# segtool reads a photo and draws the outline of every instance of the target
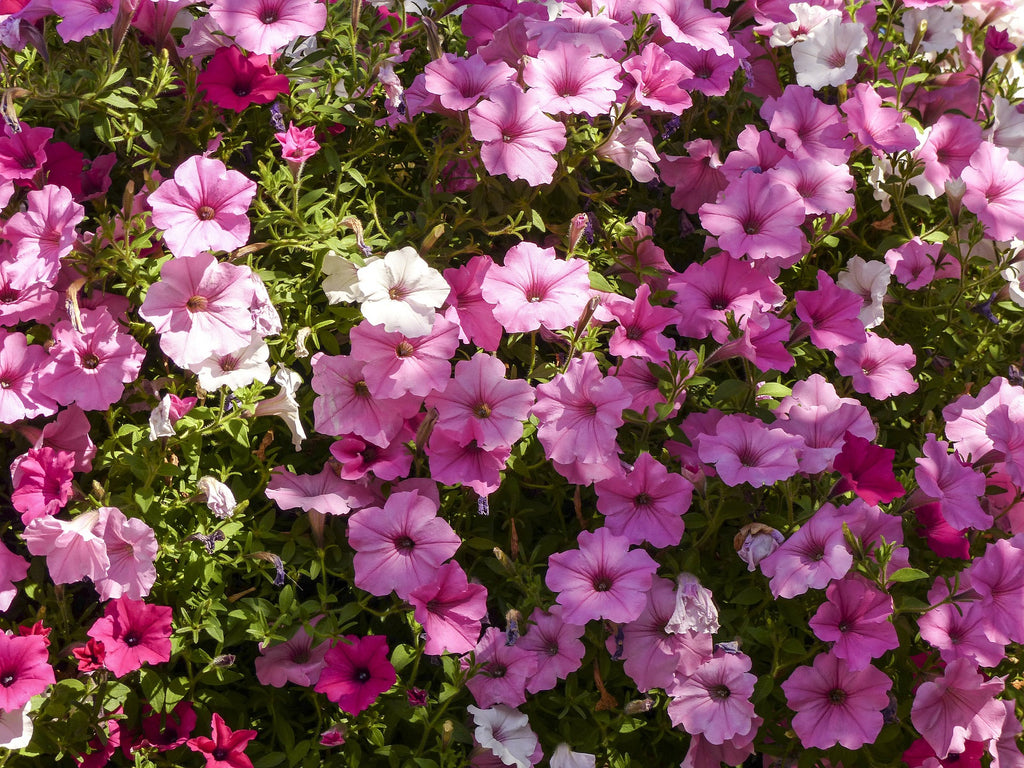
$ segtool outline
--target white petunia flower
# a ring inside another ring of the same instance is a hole
[[[841,12],[834,9],[827,9],[805,3],[795,3],[790,5],[790,10],[796,17],[795,21],[787,23],[779,23],[774,26],[769,42],[772,47],[788,47],[807,38],[810,33],[827,20],[834,17],[841,20]]]
[[[371,324],[383,326],[386,332],[399,332],[410,338],[420,337],[430,332],[434,322],[435,310],[443,305],[451,290],[440,273],[428,265],[412,247],[407,247],[387,253],[383,258],[358,269],[358,280],[356,289],[362,297],[362,314]]]
[[[994,145],[1008,149],[1010,159],[1020,163],[1024,163],[1024,114],[1019,110],[1020,104],[1012,104],[1000,95],[993,99],[993,121],[991,126],[984,134]]]
[[[867,261],[855,255],[847,264],[847,268],[840,273],[836,281],[838,285],[860,295],[865,303],[858,317],[864,324],[866,329],[874,328],[884,320],[883,300],[886,294],[891,277],[891,272],[885,261],[875,260]]]
[[[904,31],[904,38],[908,45],[915,39],[922,22],[927,25],[920,47],[921,52],[936,53],[956,48],[962,37],[964,14],[962,9],[954,6],[947,9],[935,6],[922,9],[910,8],[905,11],[902,20]]]
[[[842,23],[840,18],[832,17],[820,24],[803,40],[795,43],[792,48],[793,59],[799,85],[819,89],[827,85],[836,86],[844,84],[856,74],[858,67],[858,57],[867,45],[868,39],[864,26],[859,23]]]
[[[237,505],[233,492],[226,484],[210,476],[205,476],[198,479],[197,486],[200,492],[205,496],[206,504],[213,514],[220,519],[227,519],[232,516]]]
[[[550,760],[550,764],[551,768],[595,768],[596,764],[596,756],[592,754],[575,752],[570,750],[569,746],[565,743],[560,743],[556,749]]]
[[[676,634],[684,634],[689,632],[713,634],[719,630],[718,610],[713,600],[712,592],[701,584],[695,575],[683,572],[677,578],[676,603],[674,611],[665,627],[665,631]]]
[[[292,370],[281,367],[273,379],[281,388],[278,394],[257,404],[255,410],[255,416],[272,415],[280,416],[288,426],[291,432],[293,445],[296,450],[300,450],[306,435],[300,419],[298,403],[295,394],[303,382],[301,376]]]
[[[322,267],[322,271],[326,278],[323,283],[323,289],[330,304],[334,304],[361,301],[362,297],[357,290],[358,274],[359,266],[353,262],[342,257],[333,250],[329,250],[325,256]],[[371,257],[366,260],[365,265],[378,261],[378,257]]]
[[[9,750],[19,750],[29,745],[33,732],[33,724],[29,714],[32,707],[31,700],[19,709],[4,712],[0,712],[0,746]]]
[[[224,355],[214,355],[199,363],[189,366],[190,371],[197,374],[200,387],[208,391],[212,391],[224,386],[233,391],[249,385],[256,381],[266,384],[272,375],[269,364],[269,347],[258,334],[254,333],[250,344],[243,349]]]
[[[471,705],[466,708],[472,714],[476,727],[474,735],[478,744],[493,753],[506,765],[518,768],[530,768],[532,756],[539,744],[537,735],[530,729],[526,715],[511,707],[500,704],[488,709],[481,709]]]

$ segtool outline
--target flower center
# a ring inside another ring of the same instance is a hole
[[[401,551],[406,553],[410,552],[415,548],[415,542],[408,536],[401,536],[394,541],[396,548]]]
[[[491,665],[488,671],[488,675],[493,678],[502,678],[506,675],[507,671],[507,667],[500,665]]]
[[[827,696],[830,703],[838,705],[844,703],[847,697],[846,692],[839,688],[829,691]]]
[[[639,507],[648,506],[651,502],[651,498],[649,494],[645,492],[643,492],[634,497],[634,504]]]
[[[212,755],[215,760],[219,761],[223,761],[229,755],[229,751],[223,747],[218,747],[213,750]]]
[[[236,86],[233,92],[236,96],[241,97],[247,97],[251,92],[251,88],[247,85],[243,85],[241,84]]]
[[[278,15],[276,9],[266,9],[261,14],[259,18],[262,23],[269,25],[275,23],[278,19]]]
[[[205,296],[193,295],[186,303],[186,307],[189,312],[198,312],[205,311],[208,306],[208,300]]]
[[[729,698],[731,694],[730,689],[724,685],[719,685],[709,689],[709,693],[712,699],[717,700],[725,700]]]
[[[610,590],[612,585],[611,580],[604,576],[602,576],[594,580],[593,585],[596,592],[606,592]]]
[[[482,419],[488,418],[492,412],[491,408],[485,403],[478,403],[472,410],[473,413],[477,418]]]
[[[91,352],[83,355],[81,361],[82,367],[88,370],[93,370],[97,368],[100,362],[98,356]]]
[[[203,221],[207,221],[211,220],[215,217],[216,213],[215,209],[208,205],[202,205],[197,209],[196,214],[199,219]]]
[[[17,301],[20,297],[20,291],[8,285],[4,285],[0,290],[0,303],[12,303]]]
[[[132,631],[125,635],[124,640],[125,644],[130,647],[134,647],[140,644],[141,640],[136,632]]]
[[[357,681],[361,683],[366,683],[370,678],[370,672],[365,668],[361,668],[356,670],[354,676]]]
[[[396,355],[400,358],[405,358],[414,355],[415,349],[409,341],[404,340],[396,346]]]
[[[368,398],[370,395],[368,387],[363,379],[359,381],[354,383],[353,388],[356,395],[363,398]]]
[[[0,678],[0,685],[3,685],[5,687],[10,687],[15,682],[16,676],[11,672],[4,672]]]

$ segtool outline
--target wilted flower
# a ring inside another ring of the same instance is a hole
[[[748,571],[753,572],[756,568],[758,563],[777,549],[785,540],[783,534],[776,530],[760,523],[750,523],[743,527],[734,538],[734,546],[738,555],[748,566]]]
[[[201,477],[197,484],[199,491],[204,495],[207,506],[215,516],[221,519],[226,519],[232,516],[237,505],[235,498],[230,488],[222,482],[210,476]]]
[[[682,634],[687,632],[706,633],[716,633],[719,629],[718,610],[713,601],[712,592],[701,585],[696,576],[683,572],[677,578],[676,607],[665,628],[669,633]]]

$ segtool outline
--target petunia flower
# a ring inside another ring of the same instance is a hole
[[[376,259],[357,269],[357,280],[355,290],[361,299],[361,309],[364,317],[371,324],[383,327],[384,331],[402,333],[411,338],[426,335],[433,326],[436,309],[442,306],[450,291],[450,287],[438,271],[432,268],[413,248],[407,246],[395,251],[390,251],[381,259]]]
[[[22,524],[27,524],[37,518],[57,514],[67,503],[71,495],[75,458],[73,453],[45,446],[31,449],[13,462],[11,468],[13,491],[11,495],[11,504],[21,515]]]
[[[751,699],[757,677],[749,672],[752,660],[743,653],[719,655],[704,662],[691,674],[680,680],[665,692],[672,698],[667,709],[673,725],[682,727],[688,734],[700,734],[712,744],[719,744],[748,732],[756,716]]]
[[[739,414],[729,414],[719,421],[713,433],[700,435],[697,453],[701,461],[716,465],[715,469],[724,482],[730,486],[749,484],[755,487],[762,487],[791,477],[800,469],[797,457],[803,446],[802,438],[768,426],[758,420]]]
[[[159,548],[152,528],[139,518],[127,518],[117,507],[100,507],[99,517],[93,530],[96,536],[102,537],[106,550],[109,566],[104,577],[94,583],[102,601],[123,596],[139,601],[149,594],[157,576],[154,564]]]
[[[545,611],[538,607],[529,616],[529,629],[517,642],[518,647],[533,653],[537,660],[537,668],[526,682],[526,690],[531,694],[556,688],[559,680],[564,680],[581,666],[586,649],[581,639],[585,632],[585,626],[564,621],[562,606],[555,604]]]
[[[538,667],[538,660],[535,654],[515,643],[509,643],[507,633],[496,627],[489,627],[473,649],[472,661],[479,669],[467,679],[466,686],[472,694],[477,705],[489,707],[498,704],[510,706],[518,706],[526,702],[526,685]],[[470,669],[470,658],[468,654],[461,661],[462,669]]]
[[[364,321],[350,330],[351,356],[365,364],[363,368],[364,379],[371,396],[380,399],[395,399],[410,395],[422,397],[443,386],[451,374],[451,359],[459,344],[457,326],[442,317],[435,319],[431,328],[424,334],[410,336],[401,332],[388,332],[380,326]]]
[[[457,563],[449,562],[438,567],[435,578],[411,591],[408,600],[414,611],[414,618],[423,626],[426,637],[424,652],[429,655],[440,655],[444,653],[462,654],[476,647],[481,631],[481,622],[487,613],[486,601],[487,591],[483,585],[469,583],[465,573]]]
[[[317,693],[323,693],[346,713],[355,716],[365,710],[396,682],[397,676],[394,668],[388,660],[388,644],[385,637],[378,635],[361,637],[346,635],[331,646],[324,658],[324,666],[314,689]]]
[[[313,640],[305,626],[300,626],[290,640],[267,649],[260,645],[260,654],[254,661],[258,681],[262,684],[277,687],[283,687],[289,682],[306,687],[311,687],[316,684],[325,665],[325,657],[331,645],[328,639],[314,646]],[[315,627],[322,617],[318,616],[309,622],[310,627]]]
[[[803,594],[809,589],[821,589],[826,587],[831,580],[841,578],[846,575],[853,563],[853,557],[845,541],[840,518],[841,514],[833,505],[826,503],[773,553],[760,562],[760,571],[771,579],[770,586],[773,596],[790,598]]]
[[[832,652],[836,657],[846,661],[851,671],[856,671],[867,667],[872,659],[877,658],[887,651],[900,647],[895,627],[889,619],[893,614],[893,599],[858,577],[849,576],[841,580],[831,583],[826,590],[826,602],[821,605],[807,624],[820,640],[833,643]]]
[[[601,56],[581,56],[579,48],[570,43],[560,42],[550,48],[539,50],[535,57],[527,57],[522,72],[522,80],[531,88],[528,92],[534,99],[538,110],[551,114],[579,114],[595,117],[606,114],[615,100],[615,95],[621,84],[617,78],[621,66],[614,60]]]
[[[895,449],[884,448],[851,433],[846,433],[842,449],[833,462],[834,470],[843,477],[836,486],[836,493],[851,491],[870,505],[890,502],[904,495],[906,491],[896,478],[893,469],[893,460],[895,456]]]
[[[985,229],[986,235],[997,241],[1007,240],[1024,235],[1024,227],[1018,214],[1024,204],[1024,166],[1009,158],[1008,150],[985,140],[971,156],[968,166],[961,172],[961,178],[968,188],[962,200],[964,206],[978,217]]]
[[[899,345],[888,339],[871,332],[864,343],[855,343],[837,347],[835,366],[842,375],[851,377],[854,390],[868,395],[877,400],[884,400],[896,395],[915,392],[919,386],[910,371],[917,361],[912,347],[908,344]]]
[[[73,200],[70,190],[64,187],[47,184],[42,189],[29,191],[26,196],[27,210],[15,212],[3,227],[3,235],[12,245],[18,261],[16,270],[20,284],[25,287],[37,281],[51,287],[54,283],[62,260],[70,254],[77,238],[75,228],[84,218],[84,207]]]
[[[281,95],[290,92],[288,76],[276,73],[268,55],[245,54],[236,46],[218,47],[196,79],[196,83],[205,100],[225,109],[240,113],[253,104],[269,104]]]
[[[827,85],[836,86],[844,84],[856,74],[859,56],[868,44],[868,38],[864,25],[857,23],[844,23],[841,16],[835,15],[828,18],[810,32],[804,40],[795,43],[792,47],[793,63],[798,84],[818,90]]]
[[[284,467],[275,467],[265,490],[266,496],[275,501],[281,510],[298,509],[332,515],[347,515],[351,510],[367,506],[378,499],[369,486],[341,479],[333,466],[328,462],[317,475],[297,475],[287,471]]]
[[[47,557],[47,566],[51,579],[58,584],[72,583],[88,578],[95,582],[106,577],[110,564],[104,540],[95,530],[99,517],[99,511],[89,511],[78,514],[72,521],[60,520],[54,517],[46,516],[33,519],[26,527],[23,535],[30,554]]]
[[[19,636],[0,633],[0,712],[16,712],[26,705],[32,697],[44,692],[49,685],[56,682],[53,669],[48,662],[48,653],[46,644],[42,636]]]
[[[325,5],[314,0],[261,0],[258,4],[247,0],[212,0],[209,13],[227,36],[232,36],[240,47],[257,54],[272,54],[303,36],[315,35],[324,29],[327,13]]]
[[[173,179],[164,181],[147,199],[152,209],[152,221],[154,226],[163,231],[164,242],[176,257],[193,257],[205,250],[229,251],[246,243],[250,232],[250,224],[246,213],[256,191],[256,184],[239,172],[228,169],[219,159],[193,155],[176,168]]]
[[[141,747],[151,746],[162,752],[179,747],[186,743],[195,728],[196,716],[191,702],[184,700],[176,705],[170,712],[155,712],[143,718],[142,723],[143,736],[139,743]]]
[[[254,730],[231,730],[218,713],[214,713],[211,720],[212,738],[196,737],[189,739],[186,743],[191,751],[202,754],[206,760],[205,768],[252,768],[252,762],[244,753],[247,744],[259,734]]]
[[[482,709],[472,705],[466,706],[475,724],[474,738],[476,742],[499,759],[502,764],[519,768],[530,768],[533,764],[531,757],[539,749],[539,741],[536,734],[530,729],[528,717],[514,708],[500,704],[490,708]]]
[[[87,633],[90,638],[103,642],[106,650],[105,665],[117,678],[141,668],[143,664],[154,664],[169,661],[171,652],[172,608],[150,604],[124,597],[107,602],[103,617],[97,619]]]
[[[648,453],[641,453],[630,471],[596,483],[597,508],[605,517],[605,526],[614,534],[626,537],[631,544],[637,545],[646,541],[657,547],[675,546],[680,542],[684,529],[683,515],[690,506],[694,486],[679,474],[671,473]]]

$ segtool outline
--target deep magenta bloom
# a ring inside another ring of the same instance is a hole
[[[326,21],[326,4],[311,0],[215,0],[210,5],[210,14],[224,32],[233,37],[240,47],[257,54],[271,54],[302,36],[314,35],[324,29]]]
[[[851,576],[830,584],[826,592],[827,602],[823,603],[808,624],[820,640],[834,643],[832,653],[845,660],[851,670],[859,670],[867,667],[871,660],[880,656],[887,651],[900,647],[895,627],[889,620],[893,613],[893,602],[890,596],[873,587],[861,578]]]
[[[387,595],[393,590],[405,600],[413,590],[433,581],[441,564],[453,555],[462,541],[446,521],[437,516],[438,504],[416,492],[399,492],[390,494],[383,508],[369,507],[351,516],[348,529],[348,542],[356,552],[354,560],[355,582],[358,587],[379,596]]]
[[[749,732],[756,715],[750,699],[757,677],[750,673],[751,659],[743,653],[720,655],[706,661],[693,672],[667,691],[672,700],[667,707],[673,725],[681,725],[688,734],[701,734],[709,742],[716,745]]]
[[[56,682],[53,669],[48,662],[47,644],[43,636],[37,635],[19,636],[0,634],[0,711],[11,712],[20,709],[33,697],[44,692],[49,684]]]
[[[172,609],[166,606],[152,605],[124,597],[107,602],[104,616],[96,621],[87,633],[89,637],[103,642],[106,650],[105,665],[117,678],[141,668],[143,664],[154,664],[169,661],[171,651]]]
[[[557,602],[564,608],[564,620],[574,624],[584,624],[589,620],[602,618],[617,622],[635,621],[643,610],[646,592],[657,569],[657,563],[642,549],[629,550],[628,540],[613,534],[604,527],[595,532],[583,531],[578,535],[579,549],[551,554],[545,581],[549,589],[558,593]]]
[[[5,127],[0,137],[0,177],[9,180],[31,180],[43,166],[47,158],[47,145],[52,140],[54,132],[52,128],[39,126],[30,127],[22,123],[19,131],[15,132],[9,127]]]
[[[245,746],[259,734],[254,730],[231,730],[218,713],[214,713],[211,720],[212,738],[200,737],[189,739],[186,743],[191,750],[204,755],[206,762],[205,768],[252,768],[252,761],[244,754]]]
[[[888,693],[893,683],[884,673],[870,665],[860,671],[852,671],[846,662],[830,653],[817,655],[812,666],[798,667],[782,685],[789,707],[796,712],[791,723],[804,747],[826,749],[839,744],[851,750],[874,742],[883,727],[883,710],[889,703]]]
[[[205,250],[229,251],[246,243],[250,232],[250,224],[246,213],[256,191],[256,184],[239,172],[228,169],[220,160],[194,155],[177,167],[172,180],[164,181],[157,190],[148,197],[154,226],[162,230],[165,243],[174,255],[180,257],[194,256]],[[236,349],[244,348],[245,344],[240,344]]]
[[[904,495],[906,491],[896,478],[893,469],[894,449],[884,448],[851,433],[846,433],[842,450],[834,460],[834,469],[843,477],[837,486],[837,492],[851,491],[870,505],[889,502]]]
[[[329,649],[325,657],[325,664],[314,690],[325,694],[327,698],[339,705],[342,711],[354,716],[365,710],[397,681],[396,671],[388,659],[388,645],[385,637],[377,635],[362,637],[347,635]]]
[[[197,78],[197,87],[205,93],[205,99],[223,108],[241,112],[253,104],[268,104],[282,94],[290,92],[290,85],[287,76],[277,74],[270,63],[269,56],[252,54],[247,56],[236,46],[220,47]]]
[[[186,743],[194,730],[197,718],[191,702],[184,700],[177,704],[171,712],[154,712],[142,720],[143,737],[139,746],[153,746],[161,752],[176,748]]]
[[[532,186],[551,183],[557,164],[554,155],[566,146],[566,126],[544,114],[532,90],[525,93],[516,85],[505,85],[490,93],[486,99],[469,110],[470,129],[474,139],[482,142],[481,157],[485,167],[492,175],[506,174],[510,179],[524,179]]]

